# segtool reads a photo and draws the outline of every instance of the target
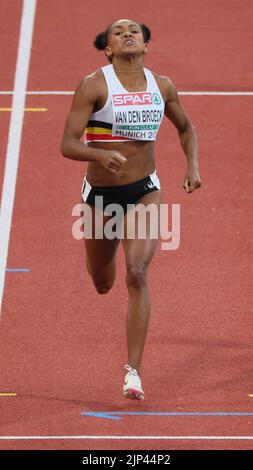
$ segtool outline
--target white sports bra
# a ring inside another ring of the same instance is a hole
[[[112,64],[102,67],[108,90],[108,97],[104,107],[100,110],[91,114],[85,133],[85,139],[86,143],[97,141],[104,142],[108,142],[137,140],[146,141],[155,141],[164,113],[164,101],[152,72],[144,67],[144,71],[147,82],[147,87],[146,91],[130,92],[125,89],[119,80],[115,72]]]

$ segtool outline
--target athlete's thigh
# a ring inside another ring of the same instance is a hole
[[[89,206],[92,217],[89,221],[91,225],[92,229],[90,233],[92,238],[84,237],[87,267],[91,275],[106,275],[106,273],[111,274],[115,269],[116,261],[115,263],[116,254],[120,239],[114,238],[109,240],[104,234],[104,227],[107,221],[110,220],[111,216],[106,216],[98,209],[92,206]],[[84,219],[84,224],[86,223]]]
[[[126,265],[130,266],[142,264],[148,266],[155,252],[158,242],[159,237],[160,217],[161,191],[159,190],[147,194],[140,199],[136,205],[136,209],[131,209],[125,214],[124,221],[124,234],[123,245],[125,253]]]

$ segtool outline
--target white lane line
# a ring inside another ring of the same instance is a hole
[[[24,113],[24,109],[30,58],[36,6],[37,0],[24,0],[23,5],[20,30],[18,50],[14,86],[10,124],[8,139],[7,150],[0,211],[0,235],[1,239],[0,250],[0,315],[3,296],[4,285],[9,242],[14,201],[20,149]]]
[[[74,440],[136,440],[253,440],[253,436],[140,436],[130,436],[132,435],[115,436],[89,435],[74,435],[66,436],[62,435],[54,436],[55,435],[48,436],[44,435],[40,436],[0,436],[0,440]]]
[[[228,92],[224,91],[178,91],[179,96],[180,95],[205,96],[253,96],[253,91],[232,91]],[[28,91],[27,90],[26,95],[73,95],[75,91]],[[11,95],[15,92],[11,91],[0,91],[0,95]]]
[[[74,93],[74,91],[26,91],[26,95],[73,95]],[[0,95],[11,95],[15,92],[11,91],[0,91]]]
[[[236,91],[230,92],[220,91],[183,91],[177,93],[181,95],[201,96],[253,96],[253,92],[244,92]]]

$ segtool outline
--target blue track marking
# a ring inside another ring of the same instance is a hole
[[[107,419],[118,420],[122,420],[124,416],[176,416],[180,417],[187,416],[241,416],[253,416],[253,412],[81,412],[81,415],[92,417]]]
[[[29,272],[32,270],[29,268],[6,268],[6,270],[4,271],[9,272]]]

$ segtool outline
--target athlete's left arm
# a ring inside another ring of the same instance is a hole
[[[184,110],[179,100],[177,91],[173,83],[170,79],[164,77],[162,87],[165,100],[165,114],[177,129],[181,145],[186,156],[187,162],[187,168],[183,186],[186,192],[190,193],[201,186],[201,182],[198,165],[198,147],[196,131],[193,125]]]

